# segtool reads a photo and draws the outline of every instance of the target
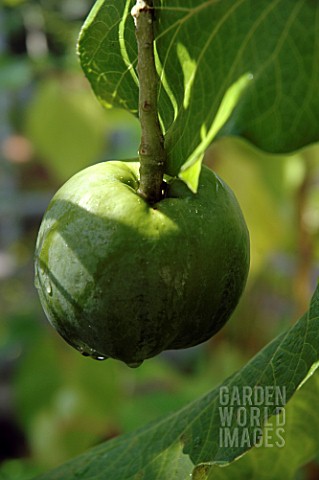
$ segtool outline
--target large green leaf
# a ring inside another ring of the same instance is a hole
[[[319,116],[319,3],[312,0],[171,0],[155,0],[156,17],[155,21],[157,65],[161,81],[159,91],[159,113],[166,136],[168,159],[167,172],[174,175],[201,160],[204,151],[216,135],[238,135],[246,138],[259,147],[270,152],[289,152],[319,140],[318,120]],[[138,106],[138,80],[136,72],[137,49],[130,9],[135,2],[128,0],[98,0],[85,24],[80,37],[79,50],[82,66],[99,100],[106,106],[121,106],[136,114]]]
[[[177,478],[182,480],[191,473],[193,465],[204,463],[219,464],[228,464],[251,448],[256,437],[256,428],[252,421],[242,425],[237,414],[231,418],[230,431],[238,431],[240,436],[245,430],[248,440],[232,446],[220,442],[218,433],[221,426],[221,416],[219,408],[221,404],[220,388],[240,391],[248,387],[252,391],[257,388],[266,391],[275,386],[285,390],[285,398],[282,402],[274,400],[274,395],[252,405],[259,411],[260,425],[289,399],[304,380],[319,358],[319,287],[314,296],[308,313],[303,316],[296,325],[274,340],[260,352],[243,368],[225,381],[223,385],[176,413],[164,418],[136,431],[100,445],[39,479],[55,480],[67,478],[71,480],[79,478],[97,480],[107,478],[114,480],[135,480],[144,478],[148,480]],[[247,415],[252,415],[252,409],[247,408]]]
[[[318,456],[319,452],[319,416],[315,407],[319,394],[319,374],[318,370],[296,393],[280,417],[272,417],[264,431],[268,432],[269,438],[273,437],[276,441],[280,440],[280,447],[274,448],[274,444],[264,445],[253,449],[237,461],[222,469],[217,466],[202,465],[196,468],[193,474],[193,480],[237,480],[241,479],[276,480],[289,480],[295,478],[296,471],[301,467]],[[280,431],[278,424],[283,426],[284,432]],[[275,432],[280,433],[281,437],[277,436]]]

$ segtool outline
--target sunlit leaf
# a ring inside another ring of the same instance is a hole
[[[267,424],[265,432],[268,436],[268,442],[258,447],[253,449],[237,461],[224,468],[206,465],[195,469],[192,480],[234,480],[252,478],[278,480],[283,479],[287,480],[296,478],[295,474],[298,469],[318,456],[319,452],[319,438],[318,434],[319,424],[319,418],[317,412],[313,407],[317,400],[319,393],[319,373],[318,370],[294,396],[285,409],[278,417],[273,417]],[[279,444],[276,449],[275,443]],[[202,473],[205,467],[205,474]]]
[[[216,135],[237,135],[246,138],[259,147],[270,152],[289,152],[318,140],[319,97],[317,93],[319,85],[318,50],[319,40],[319,3],[308,0],[201,0],[156,0],[155,5],[155,20],[157,66],[160,78],[159,95],[159,111],[162,125],[165,132],[168,157],[167,173],[174,175],[201,159],[206,148]],[[79,50],[82,66],[99,100],[106,106],[121,106],[136,114],[138,109],[138,79],[136,71],[137,53],[133,21],[130,15],[130,10],[134,2],[127,0],[98,0],[82,31],[79,44]],[[245,85],[225,107],[223,100],[227,92],[230,99],[235,87],[241,79],[246,79]],[[196,186],[196,179],[191,184]]]

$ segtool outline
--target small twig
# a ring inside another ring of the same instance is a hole
[[[137,69],[139,80],[139,117],[142,131],[141,138],[141,143],[139,148],[140,170],[140,179],[139,194],[152,204],[160,200],[162,196],[162,188],[165,160],[164,138],[159,124],[157,105],[158,83],[158,76],[156,71],[154,54],[153,9],[150,1],[137,0],[136,4],[132,9],[131,13],[134,18],[136,29],[136,34],[138,49],[138,62]]]

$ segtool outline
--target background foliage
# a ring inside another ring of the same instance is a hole
[[[145,363],[141,369],[133,371],[114,361],[99,363],[84,358],[64,344],[47,324],[33,288],[33,250],[40,219],[53,192],[73,173],[89,164],[106,159],[135,156],[139,140],[139,127],[134,118],[121,111],[103,111],[94,98],[74,55],[76,39],[83,21],[91,6],[91,2],[80,0],[51,0],[33,1],[5,0],[0,13],[0,109],[0,187],[0,480],[28,479],[55,466],[94,445],[124,432],[130,432],[147,422],[183,406],[211,389],[240,367],[269,341],[284,330],[306,310],[319,273],[319,246],[318,193],[319,175],[318,146],[314,145],[297,154],[284,157],[263,154],[240,140],[221,139],[207,151],[205,159],[233,188],[241,204],[251,233],[252,249],[252,268],[246,292],[230,323],[212,340],[196,348],[181,352],[168,352]],[[301,419],[290,426],[298,439],[302,429],[307,428],[309,441],[294,465],[299,470],[294,478],[316,478],[318,449],[311,427],[317,423],[316,409],[309,410],[309,402],[301,396],[291,408],[298,410]],[[269,464],[260,449],[237,462],[245,475],[252,474],[254,464],[264,462],[266,472]],[[314,404],[317,393],[317,380],[314,376],[305,394]],[[232,466],[211,474],[231,478]],[[296,15],[293,20],[302,28]]]

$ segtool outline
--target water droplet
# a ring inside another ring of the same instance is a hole
[[[40,274],[40,279],[42,276],[43,286],[48,295],[52,296],[52,287],[50,279],[46,271],[44,271],[41,267]]]
[[[90,352],[89,354],[85,346],[81,345],[79,345],[76,347],[80,354],[81,353],[84,357],[85,355],[85,357],[90,356]]]
[[[46,292],[51,296],[52,294],[52,286],[48,278],[45,283]]]
[[[137,362],[132,362],[126,364],[131,368],[138,368],[143,362],[144,361],[141,361]]]
[[[109,358],[108,356],[98,355],[94,356],[92,356],[92,358],[99,361],[103,361]]]

